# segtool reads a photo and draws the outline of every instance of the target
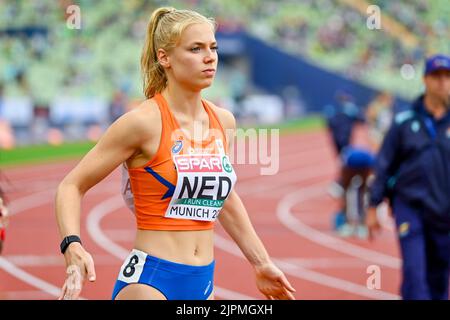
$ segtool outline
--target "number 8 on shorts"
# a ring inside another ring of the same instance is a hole
[[[146,255],[142,252],[136,250],[132,250],[121,267],[118,279],[124,282],[129,283],[137,283],[142,273],[146,258]]]

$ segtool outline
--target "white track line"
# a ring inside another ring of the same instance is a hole
[[[3,292],[0,293],[0,300],[2,300],[5,298],[8,300],[43,300],[48,299],[48,295],[47,293],[40,290],[20,290],[16,291],[9,291],[7,292],[7,296],[6,298]]]
[[[291,210],[294,205],[300,202],[320,196],[325,194],[323,182],[314,185],[306,187],[286,195],[279,203],[277,209],[277,215],[282,224],[289,229],[301,236],[309,240],[317,243],[323,246],[337,251],[391,268],[398,269],[401,265],[401,259],[388,255],[353,244],[315,229],[305,224],[293,215]]]
[[[14,215],[27,210],[43,205],[47,204],[54,199],[50,197],[55,195],[56,190],[48,190],[39,192],[16,199],[11,202],[9,206],[9,214]]]
[[[61,289],[48,282],[45,281],[25,271],[10,261],[5,257],[0,257],[0,268],[12,276],[22,281],[55,297],[60,297]],[[55,200],[50,195],[55,194],[56,190],[47,190],[47,191],[36,193],[13,200],[10,205],[10,215],[18,214],[24,211],[40,206],[44,205]],[[80,297],[81,301],[86,298]],[[104,191],[99,190],[100,193],[104,193]]]
[[[100,225],[101,220],[107,215],[117,209],[124,207],[122,196],[114,196],[100,203],[89,211],[87,218],[87,230],[92,239],[101,247],[112,255],[123,261],[129,254],[130,251],[117,244],[107,237],[101,228]],[[229,300],[255,300],[256,298],[252,297],[236,292],[216,286],[215,287],[215,291],[217,295]]]
[[[57,297],[61,294],[61,289],[39,278],[32,275],[18,267],[4,258],[0,256],[0,268],[14,277],[19,279],[24,282],[49,294],[53,296]]]
[[[11,263],[21,267],[47,267],[52,266],[60,267],[64,265],[64,257],[58,251],[58,255],[35,255],[31,254],[27,255],[8,255],[7,260]],[[116,261],[115,258],[108,254],[103,255],[97,254],[96,257],[96,265],[110,265]]]
[[[377,263],[381,265],[397,269],[401,266],[401,259],[388,255],[353,244],[317,230],[301,222],[291,214],[290,210],[295,203],[322,195],[326,195],[325,188],[321,182],[312,186],[303,187],[286,195],[279,203],[277,211],[277,216],[284,225],[296,233],[301,235],[326,247],[360,258]],[[300,176],[293,174],[299,170],[291,169],[284,171],[276,176],[279,181],[276,180],[266,184],[262,184],[255,180],[242,182],[238,187],[243,190],[238,191],[240,195],[251,195],[260,193],[266,193],[271,190],[276,190],[290,183],[300,183],[306,180],[328,176],[336,171],[325,164],[319,164],[310,168]],[[285,209],[287,200],[289,207]],[[258,176],[259,180],[265,176]]]
[[[220,287],[216,286],[214,286],[214,291],[215,295],[216,295],[223,298],[227,300],[255,300],[259,299],[246,295],[233,291]]]
[[[56,189],[57,185],[61,182],[61,179],[56,180],[55,178],[55,180],[43,181],[31,181],[25,182],[21,185],[15,181],[14,182],[14,186],[10,186],[6,185],[4,192],[7,194],[18,193],[33,193],[38,192],[44,190],[52,189]]]
[[[292,169],[284,171],[276,175],[276,179],[272,179],[272,182],[270,177],[263,176],[259,176],[258,180],[265,178],[267,181],[267,183],[261,183],[261,181],[257,181],[253,180],[248,182],[246,181],[242,183],[237,185],[240,195],[251,195],[265,193],[272,190],[277,190],[286,186],[291,183],[300,183],[304,182],[309,179],[322,178],[328,177],[336,171],[335,169],[329,167],[330,166],[316,165],[308,168],[306,172],[299,177],[298,174],[299,169]]]
[[[292,263],[286,262],[281,259],[272,258],[272,261],[282,269],[285,273],[295,277],[317,283],[321,285],[369,298],[373,299],[388,300],[399,299],[399,296],[386,292],[378,290],[371,290],[364,286],[360,285],[311,270]],[[235,243],[221,236],[216,233],[215,238],[215,245],[224,251],[243,259],[245,258]],[[301,295],[301,289],[299,291]]]
[[[69,167],[69,164],[73,164],[73,168],[80,159],[59,159],[61,160],[52,161],[49,163],[27,164],[19,165],[12,167],[7,167],[3,170],[8,178],[11,175],[20,174],[18,175],[23,175],[26,173],[30,174],[30,173],[35,173],[37,168],[40,173],[46,173],[46,171],[50,171],[52,173],[58,171],[62,168]],[[71,168],[69,168],[67,172],[68,173]]]
[[[346,269],[351,268],[360,269],[363,267],[367,267],[367,262],[360,260],[362,259],[354,258],[314,258],[284,257],[278,260],[299,266],[310,269],[320,269],[339,268]]]
[[[299,170],[299,165],[297,162],[299,158],[305,158],[309,159],[315,156],[319,155],[323,156],[323,151],[329,149],[325,146],[320,146],[318,147],[298,150],[294,152],[286,154],[281,153],[281,152],[277,155],[272,155],[273,157],[278,156],[280,165],[283,163],[288,163],[289,166],[280,171],[283,172],[295,170]],[[255,175],[253,172],[247,173],[247,171],[242,171],[238,178],[243,181],[259,179],[262,175]],[[257,174],[261,168],[267,167],[262,165],[259,163],[254,164],[247,164],[258,168]],[[310,163],[301,163],[301,167],[306,167],[312,164]],[[240,164],[234,164],[238,169]],[[294,164],[297,166],[291,167],[290,165]],[[270,177],[269,175],[265,177]]]
[[[59,296],[60,289],[30,274],[19,268],[4,258],[0,256],[0,267],[13,276],[43,291],[55,296]],[[55,190],[48,190],[46,191],[34,194],[15,200],[11,205],[11,214],[15,214],[34,207],[46,204],[54,199],[47,199],[50,194],[54,194]],[[216,293],[220,296],[231,299],[253,299],[255,298],[247,296],[221,288],[216,288]],[[320,283],[328,277],[332,280],[340,279],[330,277],[311,271],[304,269],[302,278],[308,277],[315,280]],[[234,242],[229,241],[216,235],[216,245],[220,246],[223,250],[227,251],[227,248],[235,246]],[[306,180],[304,175],[300,178],[294,180],[291,174],[296,171],[298,172],[298,168],[285,170],[281,172],[283,178],[287,178],[293,182],[301,182],[301,180]],[[300,269],[297,265],[280,260],[276,262],[280,267],[287,268],[286,272],[290,273],[292,269]],[[276,188],[271,186],[270,188],[257,188],[257,193]],[[341,280],[340,284],[353,286],[354,284]],[[298,157],[301,152],[289,155],[289,157]],[[120,247],[125,253],[122,259],[128,255],[128,251]],[[343,241],[345,246],[351,244],[347,242]],[[238,248],[235,247],[240,255],[243,257]],[[15,270],[14,274],[7,270]],[[244,190],[240,194],[247,194]],[[360,249],[365,249],[358,246],[354,246]],[[331,237],[335,242],[337,238]],[[307,175],[312,178],[314,175]],[[258,179],[265,176],[261,176],[256,178]],[[283,184],[287,183],[283,180]],[[393,297],[398,299],[398,296]],[[250,194],[254,192],[247,192]],[[88,219],[91,218],[89,214]],[[378,254],[380,253],[373,251]],[[122,201],[120,197],[120,202]]]
[[[27,210],[43,205],[53,202],[56,195],[56,187],[45,191],[38,192],[12,200],[9,206],[9,215],[14,215]],[[108,194],[115,194],[114,190],[107,189],[103,188],[96,188],[89,191],[89,195]],[[119,192],[119,186],[116,191]]]
[[[277,211],[277,215],[282,223],[290,229],[299,234],[326,247],[330,247],[334,249],[366,260],[373,261],[395,268],[399,267],[400,263],[399,259],[391,256],[385,255],[376,251],[367,249],[328,235],[312,228],[302,223],[291,215],[289,221],[284,217],[286,212],[291,213],[285,209],[287,199],[290,209],[295,203],[308,198],[303,194],[307,193],[310,198],[324,194],[324,184],[320,183],[291,193],[280,201]],[[358,285],[348,281],[316,272],[282,260],[273,259],[285,272],[293,276],[304,279],[341,290],[353,293],[370,298],[377,299],[398,299],[401,298],[397,295],[382,291],[373,291],[364,286]],[[301,182],[308,179],[321,177],[331,174],[324,169],[324,165],[313,167],[300,177],[292,174],[295,170],[284,171],[281,175],[280,183],[272,183],[269,185],[264,185],[258,184],[254,181],[244,183],[246,187],[239,193],[244,195],[263,192],[276,188],[280,185],[285,185],[287,179],[290,182]],[[234,243],[220,236],[216,235],[216,245],[225,251],[243,258],[242,254]],[[366,259],[370,257],[375,257],[375,259]],[[303,198],[298,197],[299,192]],[[304,236],[305,232],[308,236]],[[280,173],[277,177],[280,178]]]
[[[57,297],[61,294],[61,289],[39,278],[32,275],[11,262],[4,257],[0,257],[0,268],[12,276],[24,282],[53,296]],[[10,204],[10,208],[11,214],[17,214],[23,211],[39,206],[46,204],[52,200],[48,198],[49,191],[46,191],[16,199]]]

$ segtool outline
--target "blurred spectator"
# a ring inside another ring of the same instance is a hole
[[[116,91],[110,104],[109,109],[110,122],[112,123],[112,122],[116,121],[119,117],[125,113],[126,109],[127,102],[127,98],[124,92],[120,91]]]
[[[3,86],[0,82],[0,149],[10,149],[14,147],[15,143],[15,141],[13,131],[9,122],[2,117],[4,105],[4,97],[3,93],[4,91]]]
[[[4,88],[2,83],[0,83],[0,116],[2,112],[3,102]]]
[[[340,197],[342,202],[342,208],[335,216],[334,227],[338,235],[343,237],[354,236],[364,239],[368,238],[368,233],[365,221],[367,205],[366,206],[367,184],[368,180],[371,173],[375,157],[372,152],[363,148],[354,146],[346,146],[341,153],[341,160],[342,164],[340,172],[340,184],[342,188],[342,196]]]
[[[416,38],[418,45],[411,47],[402,42],[402,35],[390,34],[388,28],[372,31],[362,27],[367,17],[365,11],[359,11],[346,3],[334,0],[283,0],[264,0],[264,7],[257,1],[228,0],[190,1],[174,0],[173,5],[182,8],[193,8],[206,13],[221,13],[217,18],[219,31],[230,32],[244,31],[258,37],[279,49],[301,57],[324,68],[335,71],[384,91],[389,90],[406,98],[411,98],[420,88],[420,79],[416,76],[406,84],[399,71],[406,62],[416,68],[420,66],[423,56],[430,50],[448,50],[448,40],[450,36],[450,16],[448,12],[448,0],[434,0],[432,5],[426,0],[397,1],[375,0],[371,3],[380,6],[382,13],[404,26]],[[72,30],[64,27],[67,18],[66,9],[73,2],[64,0],[54,2],[46,0],[35,0],[32,4],[22,1],[0,1],[0,81],[4,81],[6,95],[26,95],[32,97],[34,104],[51,106],[54,98],[64,90],[67,99],[98,95],[107,100],[116,101],[116,88],[122,88],[122,81],[127,81],[128,95],[138,97],[141,93],[138,60],[141,49],[140,42],[145,30],[146,13],[158,5],[158,1],[136,1],[115,3],[108,1],[82,2],[81,6],[81,30]],[[242,77],[237,73],[230,82],[227,77],[217,78],[216,87],[229,87],[235,99],[238,113],[240,101],[248,94],[248,85],[244,85]],[[116,119],[121,106],[115,103],[110,119]],[[225,67],[234,72],[233,64]]]
[[[354,104],[352,95],[345,91],[341,90],[336,93],[335,97],[336,103],[333,105],[327,105],[324,110],[327,126],[329,130],[336,153],[340,154],[343,148],[349,145],[354,126],[356,123],[364,121],[364,116],[358,107]]]
[[[369,127],[369,137],[371,145],[373,151],[377,152],[382,141],[391,124],[393,115],[393,99],[392,95],[386,92],[383,92],[376,96],[374,100],[370,102],[366,110],[366,120]]]
[[[372,4],[378,5],[383,13],[406,27],[419,41],[419,47],[409,47],[401,42],[402,37],[389,34],[389,30],[370,31],[359,26],[365,24],[366,14],[336,0],[307,1],[287,0],[280,2],[276,0],[266,0],[263,7],[256,1],[243,2],[238,0],[230,0],[225,3],[219,0],[205,1],[175,1],[173,5],[189,8],[195,6],[199,11],[221,13],[217,18],[219,31],[234,32],[245,30],[289,52],[306,57],[324,67],[345,73],[354,78],[366,81],[376,86],[398,91],[404,89],[403,80],[399,75],[399,67],[408,62],[417,67],[427,50],[448,50],[448,39],[450,35],[448,8],[448,0],[435,0],[431,6],[426,0],[414,0],[406,2],[395,2],[383,0],[374,0]],[[80,31],[53,27],[64,25],[67,17],[65,10],[73,2],[69,1],[53,2],[38,0],[31,5],[24,2],[0,2],[0,62],[3,66],[0,77],[7,81],[8,87],[13,87],[22,82],[29,86],[31,95],[39,100],[40,104],[50,105],[50,100],[64,84],[72,86],[79,95],[97,91],[112,98],[116,87],[116,81],[125,75],[132,79],[133,96],[139,92],[139,68],[134,64],[141,49],[139,43],[146,20],[145,13],[157,5],[156,1],[122,3],[118,5],[108,1],[82,2],[82,27]]]

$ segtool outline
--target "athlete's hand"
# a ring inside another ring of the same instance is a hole
[[[367,227],[369,232],[369,239],[372,240],[375,238],[375,234],[380,232],[381,228],[381,226],[378,220],[377,213],[377,208],[375,207],[370,207],[368,209],[365,221]]]
[[[256,284],[261,293],[263,293],[268,299],[273,300],[295,300],[293,294],[296,290],[292,287],[282,271],[271,262],[269,262],[262,265],[256,266],[255,265]]]
[[[78,242],[73,242],[68,247],[64,255],[66,262],[66,268],[67,277],[63,286],[59,300],[75,300],[79,298],[84,281],[87,279],[92,282],[96,279],[94,264],[92,257]]]

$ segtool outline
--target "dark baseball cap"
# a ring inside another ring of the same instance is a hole
[[[449,70],[450,72],[450,57],[445,55],[439,54],[426,58],[424,74],[427,75],[435,71],[440,70]]]

